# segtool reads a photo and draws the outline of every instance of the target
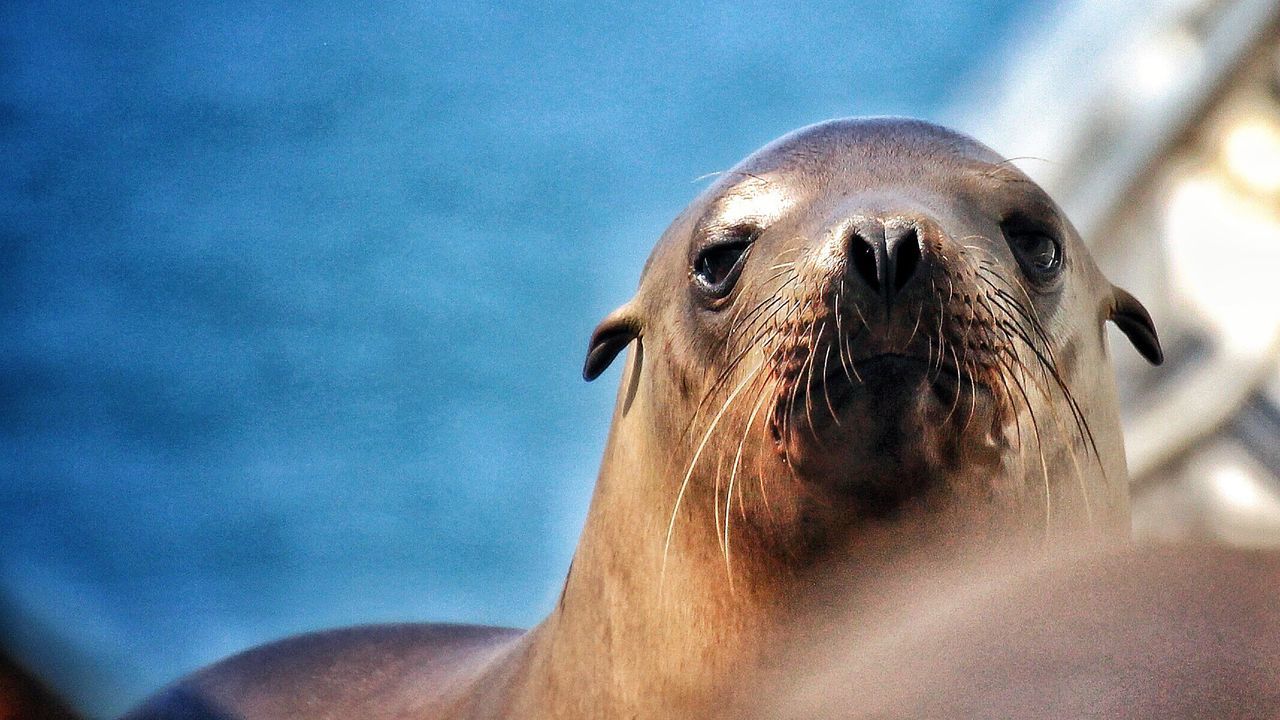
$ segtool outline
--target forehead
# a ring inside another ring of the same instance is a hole
[[[1002,179],[1028,180],[991,149],[969,137],[943,127],[915,120],[872,119],[868,120],[837,120],[801,129],[766,146],[741,162],[735,171],[763,177],[780,173],[792,174],[797,171],[829,180],[866,178],[870,180],[902,177],[902,172],[914,176],[943,174],[948,176],[997,174]]]
[[[731,220],[766,219],[800,202],[820,197],[840,198],[865,191],[908,188],[951,197],[981,195],[989,198],[1008,193],[1043,195],[1037,185],[991,149],[962,134],[921,121],[888,119],[833,121],[798,130],[757,151],[722,176],[710,190],[709,217]]]
[[[823,164],[840,159],[874,160],[886,163],[918,161],[921,157],[946,158],[958,163],[968,161],[998,165],[1004,159],[989,148],[970,137],[944,127],[918,120],[889,118],[834,120],[806,127],[784,136],[755,152],[741,163],[739,169],[763,171],[779,163],[796,164]]]

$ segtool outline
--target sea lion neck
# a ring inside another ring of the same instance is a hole
[[[665,535],[671,516],[672,489],[650,460],[659,451],[651,446],[652,434],[627,435],[632,423],[647,422],[643,393],[624,418],[617,412],[586,523],[561,596],[553,612],[533,631],[516,656],[526,668],[509,707],[519,715],[526,692],[544,706],[564,708],[563,717],[611,717],[637,713],[639,717],[729,717],[746,678],[768,669],[775,650],[788,641],[795,626],[819,599],[814,593],[833,571],[862,578],[850,583],[872,594],[900,562],[942,562],[944,557],[973,551],[967,543],[983,536],[983,522],[992,542],[1010,527],[972,513],[958,514],[923,508],[886,521],[865,521],[839,528],[824,545],[784,553],[750,532],[735,534],[726,560],[721,532],[709,506],[690,510],[667,545]]]
[[[586,522],[561,596],[554,610],[532,633],[513,661],[526,667],[508,709],[516,717],[535,705],[558,708],[559,717],[711,717],[714,698],[721,698],[742,671],[754,667],[789,594],[790,584],[776,566],[734,557],[734,582],[729,584],[713,521],[686,524],[667,546],[664,538],[674,497],[659,465],[650,460],[663,450],[652,445],[653,434],[628,432],[651,421],[654,408],[642,390],[623,418],[620,401]]]

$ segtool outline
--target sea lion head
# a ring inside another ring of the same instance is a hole
[[[740,523],[762,537],[814,538],[850,522],[891,519],[908,507],[942,507],[963,502],[998,508],[1039,529],[1097,524],[1127,529],[1127,483],[1113,383],[1106,354],[1104,324],[1112,320],[1148,360],[1159,364],[1162,354],[1151,319],[1138,301],[1106,280],[1065,215],[1039,186],[995,152],[963,134],[921,121],[879,118],[834,120],[800,129],[768,145],[720,176],[669,226],[646,265],[637,296],[602,321],[591,339],[584,375],[592,380],[633,340],[640,340],[621,393],[620,414],[639,401],[652,450],[672,459],[663,475],[676,518],[682,502],[707,509],[727,543],[729,522]]]

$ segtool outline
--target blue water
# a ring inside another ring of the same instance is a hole
[[[998,59],[1021,23],[1040,16],[1046,2],[788,3],[515,5],[393,3],[49,2],[0,3],[0,629],[4,644],[95,715],[115,714],[167,680],[227,653],[282,634],[330,625],[409,619],[532,625],[557,594],[584,515],[613,400],[617,370],[588,386],[578,376],[587,338],[597,319],[630,296],[651,243],[701,185],[695,182],[790,128],[831,116],[891,113],[938,117],[963,81]]]

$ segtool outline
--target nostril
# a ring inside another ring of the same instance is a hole
[[[895,243],[893,249],[895,255],[894,260],[894,292],[900,291],[916,272],[921,260],[920,242],[915,229],[909,229]]]
[[[860,234],[854,233],[850,240],[850,252],[855,269],[859,275],[873,290],[879,291],[880,287],[875,248]]]

